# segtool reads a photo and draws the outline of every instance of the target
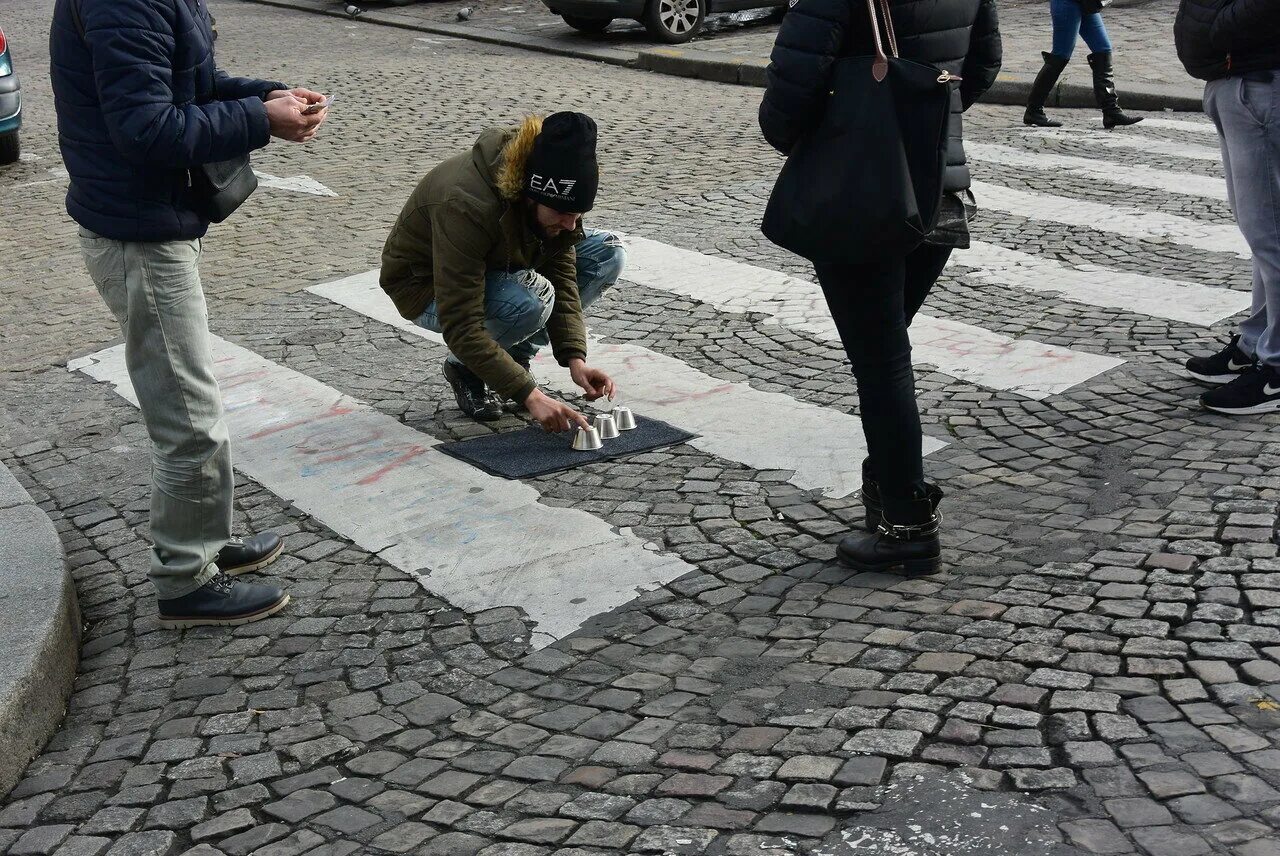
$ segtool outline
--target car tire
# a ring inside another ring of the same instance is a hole
[[[700,32],[704,24],[707,11],[708,0],[649,0],[641,21],[651,36],[660,41],[669,44],[677,44],[687,42]]]
[[[613,19],[609,18],[585,18],[577,16],[567,15],[563,15],[562,17],[566,24],[572,28],[580,32],[590,34],[598,34],[604,32],[607,27],[611,24]]]
[[[0,165],[4,165],[11,164],[19,160],[20,152],[20,142],[18,132],[13,132],[5,135],[0,135]]]

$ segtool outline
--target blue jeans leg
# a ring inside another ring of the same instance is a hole
[[[1280,74],[1273,72],[1270,80],[1230,77],[1208,82],[1204,93],[1205,109],[1219,130],[1230,205],[1253,256],[1253,300],[1250,316],[1240,326],[1240,348],[1264,365],[1280,367]]]
[[[554,302],[554,288],[547,278],[531,270],[520,270],[515,272],[495,271],[486,274],[485,293],[485,330],[504,350],[508,350],[542,330],[550,316]],[[423,328],[439,333],[444,332],[438,316],[437,302],[433,300],[415,323]],[[456,363],[462,362],[451,352],[447,358]]]
[[[1077,38],[1082,37],[1092,53],[1111,51],[1112,46],[1106,31],[1101,13],[1084,14],[1078,2],[1074,0],[1050,0],[1050,10],[1053,32],[1051,53],[1068,60],[1072,55]]]
[[[577,280],[580,301],[584,312],[618,282],[626,262],[626,250],[620,237],[615,233],[603,230],[587,229],[583,240],[575,246],[577,261]],[[539,349],[549,344],[549,338],[544,327],[508,352],[518,359],[532,359]]]

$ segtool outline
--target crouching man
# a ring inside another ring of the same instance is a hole
[[[609,232],[582,229],[581,215],[592,208],[598,184],[595,122],[581,113],[560,112],[544,118],[528,117],[519,128],[486,130],[469,151],[442,162],[423,178],[405,205],[384,246],[380,282],[403,317],[443,335],[450,352],[442,368],[462,412],[477,420],[490,421],[501,417],[503,397],[522,406],[548,431],[563,431],[588,422],[579,412],[539,391],[529,369],[537,350],[550,343],[555,358],[590,400],[614,396],[614,382],[605,372],[588,366],[583,311],[618,281],[626,256],[619,237]]]

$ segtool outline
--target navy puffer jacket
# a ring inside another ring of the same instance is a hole
[[[271,136],[263,97],[272,90],[287,88],[283,83],[231,77],[215,69],[212,26],[203,0],[57,0],[50,33],[51,72],[62,156],[71,179],[66,208],[77,223],[104,237],[127,241],[188,240],[204,236],[209,224],[190,208],[189,173],[193,167],[240,156],[267,145]],[[83,38],[70,2],[76,2],[84,32]]]
[[[866,0],[797,0],[786,14],[776,40],[767,72],[767,87],[758,116],[766,140],[785,155],[803,135],[817,126],[825,109],[832,66],[842,56],[872,55],[874,46]],[[944,187],[948,191],[964,190],[971,183],[963,146],[961,114],[993,84],[1001,64],[1002,48],[994,0],[889,0],[901,58],[934,65],[964,79],[953,91],[951,124]]]

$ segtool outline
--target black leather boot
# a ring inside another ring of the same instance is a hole
[[[864,525],[867,531],[875,531],[883,520],[883,509],[879,485],[870,472],[869,459],[864,459],[862,468],[863,480],[860,496],[864,507]],[[925,494],[935,512],[944,495],[943,491],[938,484],[925,480]]]
[[[464,366],[446,359],[443,365],[443,374],[451,387],[460,410],[466,415],[480,421],[494,421],[502,417],[503,413],[500,401],[495,396],[491,396],[484,383],[480,378]]]
[[[1025,125],[1041,127],[1062,127],[1062,122],[1049,119],[1045,113],[1044,107],[1048,97],[1066,66],[1069,59],[1047,52],[1042,52],[1044,64],[1035,79],[1032,86],[1023,120]]]
[[[1131,117],[1124,113],[1118,105],[1118,95],[1114,80],[1111,51],[1104,51],[1088,55],[1088,62],[1092,71],[1095,100],[1103,115],[1103,124],[1107,130],[1115,127],[1132,125],[1142,121],[1142,117]]]
[[[906,576],[922,576],[937,573],[941,568],[941,548],[938,534],[941,518],[928,497],[920,493],[910,502],[904,514],[904,523],[892,523],[884,519],[874,532],[849,534],[838,544],[837,555],[842,563],[858,571],[875,572],[899,570]]]

